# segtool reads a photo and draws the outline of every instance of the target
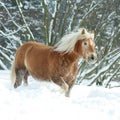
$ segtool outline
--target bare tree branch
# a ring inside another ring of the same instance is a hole
[[[115,76],[120,69],[120,65],[118,68],[118,70],[117,68],[109,79],[105,87],[106,89],[109,85],[109,84],[114,76]]]
[[[23,21],[23,22],[25,25],[27,30],[30,35],[31,38],[34,42],[35,39],[29,27],[28,26],[28,25],[24,17],[21,9],[19,4],[18,0],[15,0],[17,4],[17,6],[21,15],[21,17]]]

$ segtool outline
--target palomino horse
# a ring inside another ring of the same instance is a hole
[[[28,76],[29,75],[38,80],[52,81],[58,85],[65,91],[65,95],[69,97],[70,91],[75,81],[77,72],[78,70],[78,61],[80,57],[85,59],[88,63],[93,63],[97,60],[97,56],[94,47],[95,47],[94,38],[94,34],[93,32],[89,32],[84,28],[80,28],[77,32],[73,32],[64,36],[55,46],[47,46],[43,44],[35,42],[28,42],[20,47],[17,51],[16,54],[14,62],[12,67],[11,78],[12,81],[14,85],[14,89],[21,85],[23,79],[24,83],[28,84],[27,80]]]

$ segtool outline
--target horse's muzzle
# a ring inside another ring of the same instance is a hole
[[[88,64],[92,64],[96,63],[97,59],[97,55],[95,54],[90,54],[88,57],[88,61],[87,59]]]

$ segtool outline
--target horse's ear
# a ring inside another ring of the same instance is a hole
[[[89,33],[91,33],[91,36],[94,41],[94,31],[93,30]]]
[[[86,30],[84,28],[82,31],[82,34],[85,34],[86,32]]]
[[[91,34],[94,34],[94,30],[93,31],[92,29]]]

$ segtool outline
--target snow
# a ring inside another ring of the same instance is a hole
[[[77,120],[81,120],[79,119],[86,120],[120,120],[120,112],[119,114],[120,108],[120,88],[115,88],[109,89],[101,87],[92,86],[90,87],[86,86],[74,85],[74,86],[71,92],[71,97],[69,98],[65,97],[63,93],[61,93],[61,89],[56,85],[52,83],[40,82],[35,80],[31,77],[29,77],[29,84],[30,85],[26,86],[23,85],[16,89],[14,89],[12,85],[9,77],[10,71],[9,71],[3,70],[5,71],[0,71],[0,118],[3,120],[41,120],[39,119],[46,120]]]

